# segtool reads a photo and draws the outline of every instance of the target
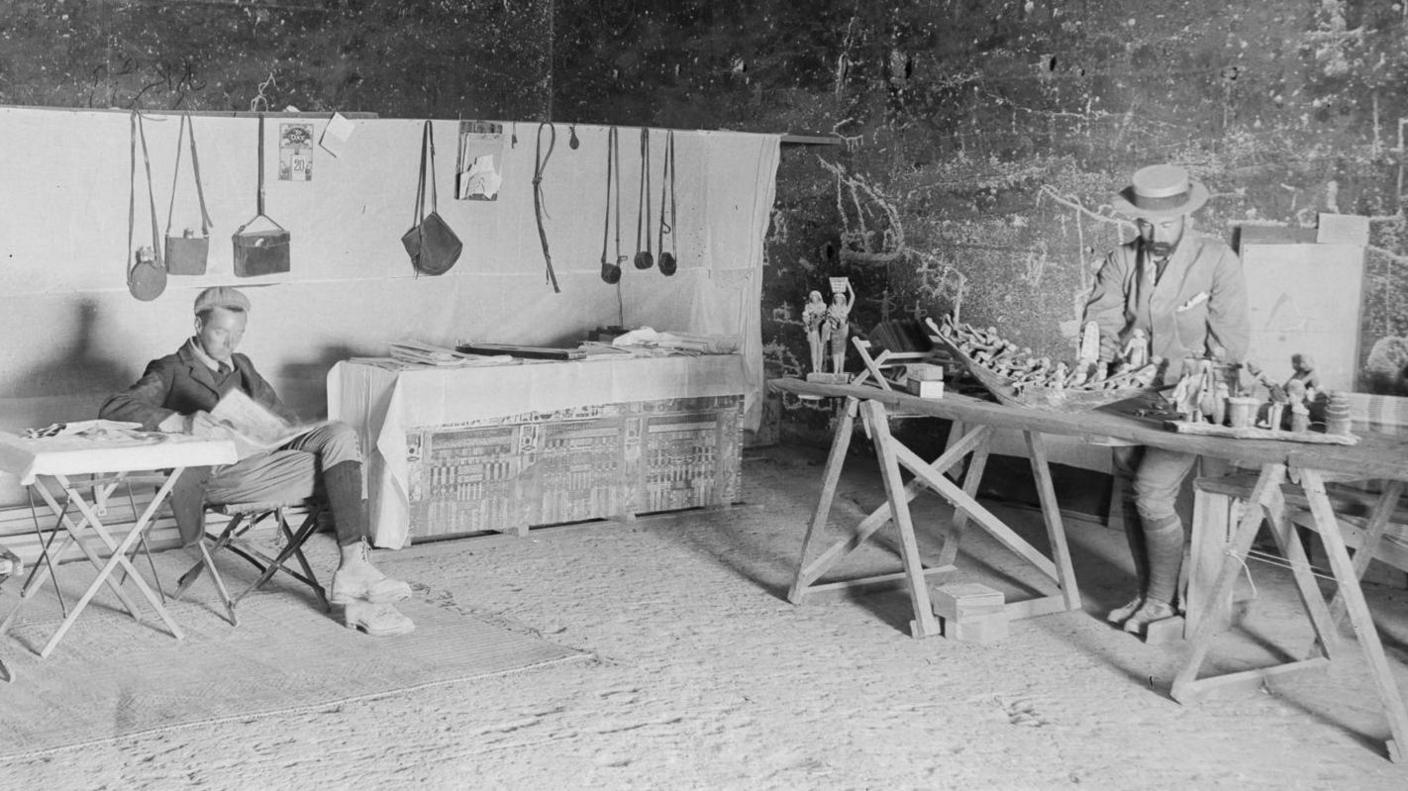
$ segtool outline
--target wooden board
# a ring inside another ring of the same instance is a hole
[[[534,359],[571,360],[583,359],[587,354],[579,349],[568,349],[555,347],[529,346],[506,344],[476,343],[458,344],[456,351],[467,354],[496,355],[506,354],[516,357]]]
[[[1167,421],[1167,425],[1179,433],[1242,439],[1276,440],[1317,444],[1354,445],[1359,443],[1359,436],[1352,434],[1337,435],[1314,432],[1296,432],[1249,427],[1235,428],[1204,423],[1193,423],[1178,421]]]

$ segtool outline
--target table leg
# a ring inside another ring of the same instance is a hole
[[[941,630],[928,593],[928,588],[894,447],[883,405],[876,401],[866,401],[861,406],[862,414],[873,439],[892,514],[901,539],[901,553],[914,619],[911,623],[911,632],[914,637],[921,638],[940,634]]]
[[[1058,581],[1067,611],[1079,609],[1082,604],[1057,499],[1050,473],[1042,436],[1038,433],[1029,431],[1024,433],[1054,562],[1058,573]]]
[[[797,603],[812,584],[840,560],[863,544],[867,539],[892,519],[891,505],[888,498],[885,503],[870,513],[857,525],[852,534],[837,541],[814,560],[800,570],[788,600]],[[990,428],[977,429],[950,445],[941,456],[927,466],[940,475],[956,464],[988,436]],[[905,503],[914,499],[926,486],[917,478],[904,487]],[[849,586],[892,580],[891,574],[878,577],[851,581],[844,585]],[[952,562],[944,562],[925,571],[929,574],[937,574],[952,570]],[[825,525],[824,518],[821,523],[812,522],[817,532]],[[803,562],[808,552],[808,547],[804,545]],[[820,533],[809,530],[809,538]],[[826,499],[825,504],[829,510],[830,500]]]
[[[965,472],[962,489],[970,499],[976,499],[989,454],[993,429],[989,426],[979,426],[968,434],[980,437],[981,441],[974,449]],[[957,556],[970,517],[969,512],[955,505],[953,520],[946,538],[941,548],[938,560],[939,565],[950,565],[956,562]],[[968,439],[969,435],[964,435],[962,442]],[[954,423],[955,430],[960,424]]]
[[[1353,557],[1353,571],[1356,580],[1362,580],[1370,563],[1376,554],[1405,487],[1404,481],[1394,480],[1389,482],[1376,503],[1366,527],[1365,539]],[[1337,630],[1346,613],[1345,604],[1342,591],[1337,591],[1330,605],[1330,613]]]
[[[156,511],[169,494],[184,468],[175,468],[120,544],[113,546],[112,538],[87,502],[62,476],[53,476],[61,483],[100,537],[109,544],[112,554],[95,579],[40,652],[41,658],[46,658],[58,644],[99,589],[118,566],[122,566],[174,636],[179,640],[184,636],[159,599],[128,559],[126,554],[149,526]]]
[[[1339,594],[1370,668],[1389,722],[1392,737],[1387,744],[1389,758],[1397,763],[1406,759],[1404,752],[1408,747],[1408,712],[1393,676],[1353,567],[1319,471],[1307,469],[1301,471],[1301,485],[1309,503],[1311,512],[1324,545],[1330,566],[1339,585]]]
[[[57,552],[61,555],[70,543],[76,544],[89,562],[96,569],[101,570],[103,563],[102,558],[82,539],[82,530],[92,522],[89,516],[80,509],[81,519],[76,523],[68,517],[66,507],[61,506],[42,478],[36,478],[34,487],[54,514],[59,516],[60,522],[66,531],[67,536]],[[138,608],[122,589],[116,580],[108,580],[108,586],[128,613],[137,620],[141,620]],[[69,503],[78,501],[67,480],[61,477],[54,477],[69,497]],[[113,542],[107,537],[107,546],[110,550]],[[101,538],[104,531],[97,531]]]
[[[804,537],[797,574],[789,591],[788,600],[795,604],[801,602],[806,586],[817,577],[807,578],[808,570],[806,559],[814,542],[820,538],[828,521],[836,490],[851,440],[858,401],[853,397],[845,399],[824,471],[821,495]]]
[[[1196,677],[1221,623],[1216,616],[1219,602],[1223,601],[1230,592],[1262,520],[1263,506],[1271,496],[1272,490],[1278,491],[1286,476],[1286,467],[1282,464],[1265,464],[1261,470],[1229,546],[1218,575],[1210,593],[1204,602],[1191,638],[1192,648],[1189,658],[1173,682],[1170,695],[1177,701],[1186,702],[1192,699],[1198,689],[1199,681]]]
[[[1312,571],[1309,559],[1295,527],[1287,517],[1284,492],[1278,487],[1268,493],[1267,518],[1277,545],[1291,569],[1298,592],[1319,638],[1317,644],[1322,647],[1324,655],[1333,660],[1338,657],[1341,646],[1336,634],[1333,619]]]

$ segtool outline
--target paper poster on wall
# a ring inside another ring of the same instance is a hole
[[[331,117],[323,132],[320,142],[321,147],[334,157],[338,157],[353,133],[355,127],[352,121],[340,113],[335,112]]]
[[[460,121],[456,170],[456,199],[496,201],[502,179],[503,127],[501,123],[477,121]]]
[[[312,175],[314,135],[312,123],[298,122],[300,123],[280,123],[280,148],[279,179],[286,181],[311,181]]]

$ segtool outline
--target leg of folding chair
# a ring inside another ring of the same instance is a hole
[[[236,603],[249,593],[261,587],[279,571],[283,571],[313,589],[325,611],[330,609],[325,592],[318,582],[302,550],[302,545],[317,527],[317,512],[310,513],[296,534],[289,526],[284,512],[281,508],[276,515],[286,542],[285,546],[277,556],[269,561],[260,577],[235,599]],[[305,573],[301,575],[285,566],[290,557],[296,558]]]
[[[214,564],[206,545],[208,541],[204,537],[198,542],[203,564],[210,569],[211,576],[226,608],[228,619],[233,626],[238,626],[237,617],[235,611],[235,603],[231,598],[221,576]]]
[[[317,518],[320,511],[312,511],[307,518],[296,535],[290,539],[290,543],[294,548],[294,555],[302,568],[307,578],[304,582],[313,588],[324,611],[331,611],[331,605],[327,598],[325,589],[317,580],[309,563],[302,549],[303,544],[307,539],[317,528]]]
[[[200,541],[202,558],[179,578],[177,588],[173,595],[178,601],[184,593],[200,576],[209,564],[210,553],[204,545],[206,539],[202,537]],[[219,536],[212,548],[217,552],[224,547],[232,540],[234,533],[244,518],[243,513],[233,517]]]

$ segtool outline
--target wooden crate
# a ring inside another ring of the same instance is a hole
[[[739,395],[588,406],[548,413],[529,413],[453,426],[418,427],[408,432],[410,487],[410,531],[412,539],[487,531],[526,531],[529,527],[726,504],[737,500],[740,487],[742,399]]]

